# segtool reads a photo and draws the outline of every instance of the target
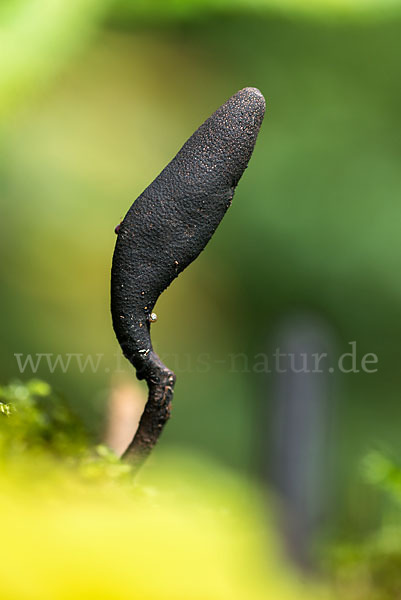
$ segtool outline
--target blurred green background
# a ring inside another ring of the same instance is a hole
[[[58,353],[105,354],[98,371],[81,373],[74,361],[65,374],[58,368],[52,374],[43,362],[36,373],[63,393],[96,437],[101,438],[111,380],[117,367],[119,351],[109,316],[109,278],[116,226],[134,200],[168,162],[195,128],[232,94],[246,85],[259,87],[267,98],[268,110],[254,156],[236,194],[231,210],[205,252],[170,288],[157,304],[158,322],[152,329],[155,348],[178,375],[173,415],[156,452],[170,446],[200,452],[232,468],[255,475],[260,472],[271,431],[270,413],[275,376],[232,370],[225,359],[231,353],[265,353],[279,322],[294,314],[312,314],[330,329],[338,355],[349,350],[349,341],[357,341],[358,355],[376,353],[380,363],[376,374],[334,374],[332,424],[325,469],[332,485],[331,514],[336,526],[364,527],[375,517],[375,501],[357,475],[360,458],[379,443],[401,453],[400,419],[401,258],[399,248],[401,214],[400,127],[401,14],[399,1],[293,1],[256,0],[252,2],[87,0],[3,0],[0,7],[0,126],[1,296],[0,381],[33,377],[31,369],[20,375],[14,353]],[[208,373],[194,367],[204,353],[210,354]]]

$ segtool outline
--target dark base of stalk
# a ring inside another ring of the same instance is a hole
[[[132,441],[123,455],[123,459],[128,461],[136,468],[140,467],[155,446],[166,423],[170,417],[171,411],[171,404],[176,377],[174,373],[158,361],[157,364],[153,363],[152,373],[147,377],[144,377],[148,384],[149,392],[148,399],[137,430]]]

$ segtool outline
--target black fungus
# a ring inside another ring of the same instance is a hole
[[[136,435],[127,452],[129,456],[145,456],[154,444],[168,416],[175,376],[160,360],[153,350],[150,337],[150,315],[159,296],[170,284],[202,251],[213,234],[231,203],[235,189],[250,159],[265,112],[265,99],[257,88],[245,88],[236,93],[199,127],[160,174],[135,201],[119,227],[113,259],[111,282],[111,307],[114,330],[125,355],[137,370],[137,377],[146,379],[150,391],[149,398]]]

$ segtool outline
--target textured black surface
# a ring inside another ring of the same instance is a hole
[[[166,368],[154,352],[151,344],[149,316],[159,296],[182,270],[198,256],[213,234],[231,203],[235,188],[250,159],[265,112],[265,100],[256,88],[245,88],[234,95],[201,125],[162,172],[138,198],[131,207],[119,228],[113,260],[111,284],[111,306],[114,329],[124,354],[137,370],[137,377],[146,379],[150,387],[165,385],[171,390],[166,394],[171,397],[175,378],[173,373]],[[141,436],[142,420],[135,438]],[[157,430],[162,429],[163,423],[157,423]],[[147,408],[149,413],[151,398],[150,393]]]

